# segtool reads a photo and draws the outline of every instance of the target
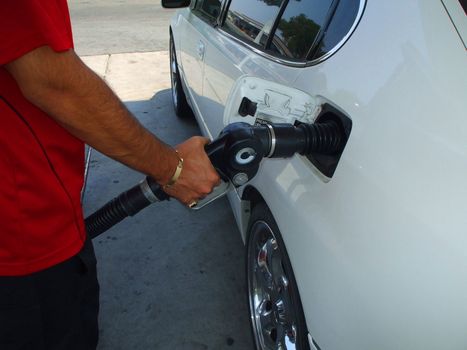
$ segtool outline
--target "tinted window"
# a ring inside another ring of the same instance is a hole
[[[467,0],[459,0],[459,1],[461,5],[464,10],[464,13],[467,14]]]
[[[270,54],[281,57],[291,61],[305,62],[317,59],[335,49],[344,41],[356,20],[360,7],[365,0],[232,0],[226,16],[223,28],[239,38],[264,50]]]
[[[224,23],[224,29],[230,33],[253,44],[263,47],[266,45],[269,35],[274,25],[275,20],[279,12],[283,0],[232,0]]]
[[[344,38],[350,30],[358,14],[360,1],[352,0],[340,0],[338,5],[330,21],[325,34],[317,45],[315,50],[310,54],[309,59],[316,59],[326,54],[339,44],[340,41]]]
[[[195,7],[195,11],[202,16],[212,22],[214,22],[220,13],[221,11],[222,1],[220,0],[198,0],[196,3]]]
[[[279,54],[288,58],[301,60],[305,59],[328,15],[332,0],[290,0],[280,20],[272,42],[268,49],[274,53]]]

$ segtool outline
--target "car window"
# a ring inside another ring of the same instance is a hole
[[[464,11],[464,14],[467,14],[467,0],[459,0],[459,2],[461,5]]]
[[[340,0],[334,12],[330,18],[330,21],[324,35],[320,38],[320,42],[316,43],[315,47],[312,52],[309,53],[308,59],[313,60],[319,58],[332,51],[345,38],[351,29],[359,12],[360,4],[360,0]]]
[[[251,45],[255,46],[271,55],[291,61],[304,62],[316,60],[326,55],[335,52],[345,41],[350,35],[363,11],[365,0],[232,0],[228,9],[222,28],[226,31]]]
[[[333,0],[290,0],[279,22],[272,41],[270,45],[266,48],[276,54],[292,59],[305,59],[320,30],[325,22]]]
[[[467,49],[467,12],[466,14],[467,6],[467,0],[458,1],[454,0],[442,0],[443,5],[448,14],[451,21],[455,28],[457,33],[465,48]]]
[[[223,25],[223,29],[235,36],[250,43],[263,48],[265,47],[281,7],[283,0],[232,0]]]
[[[224,1],[218,0],[198,0],[195,5],[194,9],[195,13],[199,15],[205,19],[211,22],[215,22],[221,11],[222,3]]]

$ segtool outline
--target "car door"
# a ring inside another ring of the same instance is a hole
[[[257,116],[267,122],[283,122],[292,123],[296,121],[313,122],[327,104],[335,106],[337,115],[347,115],[335,95],[328,101],[330,94],[326,83],[326,79],[320,63],[330,56],[344,43],[355,26],[363,10],[364,1],[340,1],[341,7],[336,8],[337,1],[290,0],[286,2],[270,0],[232,0],[229,7],[224,9],[222,20],[218,28],[212,28],[207,44],[203,90],[203,118],[213,136],[219,132],[227,121],[251,121],[247,118],[238,117],[239,103],[243,95],[258,104]],[[291,159],[265,161],[258,174],[250,184],[259,190],[278,222],[295,272],[311,334],[323,342],[333,344],[332,329],[323,330],[317,326],[316,322],[328,322],[333,319],[332,313],[323,313],[323,317],[313,318],[311,312],[316,306],[318,288],[312,283],[322,275],[319,268],[324,266],[318,260],[311,275],[309,266],[303,261],[309,262],[307,254],[311,237],[319,238],[310,226],[300,225],[313,213],[314,207],[319,205],[319,200],[311,201],[321,195],[320,199],[327,201],[326,190],[334,185],[331,180],[332,174],[324,174],[316,164],[303,157],[295,157]],[[235,204],[234,194],[231,194],[231,202],[238,218],[240,210]],[[304,72],[315,72],[315,81],[308,81]],[[340,23],[330,28],[331,12]],[[304,197],[308,199],[307,205],[300,208],[298,200]],[[334,263],[333,256],[328,255],[327,268]],[[322,40],[325,32],[329,34],[326,40]],[[295,226],[295,232],[288,229]]]
[[[178,24],[180,41],[177,50],[183,71],[183,75],[193,107],[195,114],[200,115],[199,108],[203,91],[204,62],[206,50],[206,33],[215,23],[221,7],[221,0],[199,0],[193,1],[190,7],[190,11],[186,11],[184,16],[179,17],[180,23]]]
[[[465,274],[465,251],[458,250],[459,242],[465,247],[465,214],[461,217],[462,206],[452,204],[461,189],[452,187],[448,183],[462,184],[460,178],[452,182],[452,177],[460,174],[460,163],[447,162],[449,150],[458,153],[460,133],[450,126],[443,130],[437,126],[445,115],[441,110],[458,110],[449,117],[466,116],[458,106],[466,100],[457,95],[452,99],[453,90],[465,92],[465,64],[460,64],[460,56],[465,61],[465,52],[439,2],[419,1],[409,4],[405,2],[369,2],[359,28],[353,37],[337,33],[347,19],[352,28],[360,16],[346,16],[354,12],[362,14],[364,3],[343,1],[346,11],[335,11],[334,19],[341,25],[327,31],[327,39],[315,49],[324,53],[301,70],[301,74],[289,87],[305,91],[312,97],[321,98],[352,118],[352,134],[336,172],[332,178],[320,178],[320,173],[302,158],[267,161],[251,184],[263,195],[282,231],[298,283],[309,330],[322,349],[406,349],[465,348],[465,332],[457,331],[456,326],[465,324],[465,280],[458,277]],[[452,75],[446,67],[463,67]],[[264,61],[263,68],[267,70],[275,63]],[[454,122],[450,119],[449,125],[465,125],[461,120]],[[339,42],[347,42],[338,53]],[[445,167],[437,167],[439,159]],[[448,173],[443,169],[458,169]],[[299,3],[291,0],[288,5]]]

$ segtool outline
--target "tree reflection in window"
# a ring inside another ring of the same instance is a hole
[[[302,61],[308,59],[306,57],[327,19],[333,0],[288,0],[286,7],[281,9],[285,0],[232,0],[223,27],[227,31],[261,49],[265,49],[273,55],[285,57],[289,59]],[[279,14],[280,20],[276,19]],[[357,0],[347,0],[357,2]]]
[[[265,47],[267,41],[276,19],[281,5],[284,0],[261,0],[253,2],[250,0],[232,0],[226,18],[223,28],[234,35],[255,45],[261,48]]]
[[[270,48],[274,51],[279,51],[279,53],[293,59],[304,59],[320,29],[319,25],[302,13],[297,16],[292,17],[288,20],[282,19],[280,20],[278,28],[275,33],[273,41],[273,46]]]

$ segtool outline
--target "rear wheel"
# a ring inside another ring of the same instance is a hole
[[[248,295],[251,323],[257,350],[309,350],[306,325],[297,287],[288,255],[276,223],[269,209],[265,204],[261,202],[253,210],[249,225],[247,243],[247,261],[246,266]]]
[[[177,116],[182,118],[191,116],[192,114],[191,110],[187,102],[186,96],[183,90],[181,79],[178,68],[175,47],[172,35],[170,35],[170,61],[171,83],[171,87],[172,97],[175,113]]]

